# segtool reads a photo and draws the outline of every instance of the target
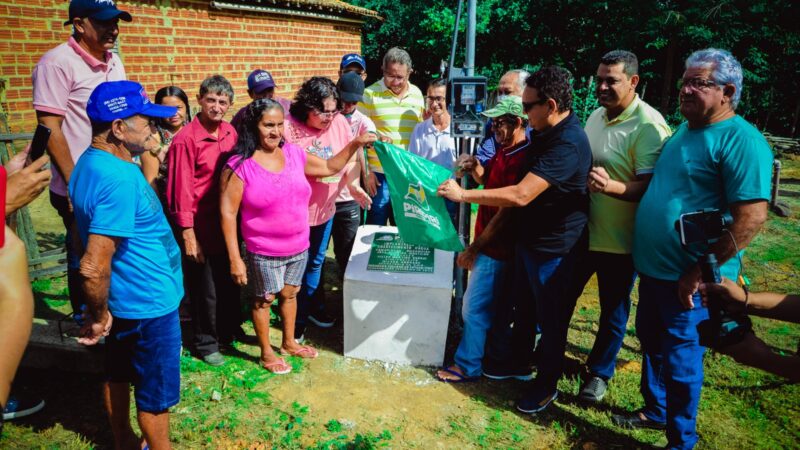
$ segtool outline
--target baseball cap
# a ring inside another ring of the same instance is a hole
[[[522,100],[520,96],[507,96],[494,107],[486,111],[482,112],[483,115],[488,117],[493,118],[505,115],[512,115],[527,119],[527,115],[523,112]]]
[[[340,97],[343,102],[353,103],[362,101],[364,89],[364,83],[360,75],[354,72],[347,72],[340,77],[337,83],[337,90],[339,91]]]
[[[343,56],[341,62],[340,68],[344,68],[354,63],[360,65],[363,70],[366,70],[366,63],[364,59],[361,55],[355,53],[351,53]]]
[[[71,0],[69,7],[69,20],[65,21],[63,25],[70,25],[74,18],[79,18],[88,17],[99,20],[108,20],[118,18],[124,21],[131,22],[133,17],[127,12],[118,9],[113,0]]]
[[[177,113],[177,107],[158,105],[151,102],[141,84],[131,81],[115,81],[100,83],[90,95],[86,108],[89,118],[95,122],[112,122],[117,119],[125,119],[138,114],[150,117],[163,118],[169,118]]]
[[[268,88],[274,88],[276,85],[270,73],[261,69],[257,69],[250,73],[247,80],[248,89],[254,93],[260,92]]]

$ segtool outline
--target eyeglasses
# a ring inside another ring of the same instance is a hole
[[[679,90],[681,90],[685,87],[688,87],[695,91],[701,91],[705,92],[714,87],[721,84],[713,80],[707,80],[699,78],[693,78],[687,80],[683,79],[679,81],[678,86]]]
[[[430,103],[444,103],[445,101],[445,97],[439,96],[425,96],[426,100]]]
[[[332,118],[336,116],[340,111],[339,110],[329,111],[320,111],[314,108],[311,112],[316,116],[322,118]]]
[[[544,98],[533,102],[522,102],[523,110],[526,113],[530,111],[534,106],[544,104],[546,103],[548,99]]]
[[[517,123],[516,119],[504,118],[496,118],[492,120],[492,127],[497,128],[498,128],[502,126],[512,127],[516,127]]]

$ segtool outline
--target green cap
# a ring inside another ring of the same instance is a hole
[[[523,111],[522,100],[520,96],[507,96],[493,108],[481,113],[485,116],[492,118],[499,117],[505,115],[512,115],[527,119],[527,115]]]

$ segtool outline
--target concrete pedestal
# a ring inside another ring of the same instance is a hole
[[[443,362],[452,294],[453,252],[434,250],[434,273],[404,273],[367,270],[372,243],[376,232],[397,233],[397,228],[368,225],[359,228],[344,278],[344,356],[362,359],[414,365],[441,366]]]

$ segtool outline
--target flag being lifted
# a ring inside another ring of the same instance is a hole
[[[388,183],[394,217],[402,239],[408,243],[450,251],[462,251],[464,247],[452,223],[443,199],[436,195],[437,187],[451,176],[451,172],[443,167],[392,145],[378,141],[373,144],[381,163]]]

